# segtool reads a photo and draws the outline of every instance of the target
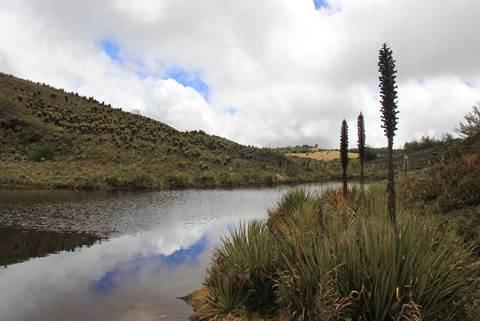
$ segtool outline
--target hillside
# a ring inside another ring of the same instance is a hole
[[[0,73],[0,186],[7,187],[95,189],[136,188],[149,188],[164,189],[194,187],[245,186],[335,180],[341,178],[341,168],[336,156],[339,152],[324,150],[309,145],[280,148],[259,148],[242,145],[221,137],[209,135],[202,131],[179,131],[163,123],[144,116],[126,112],[94,99],[70,92]],[[409,155],[409,170],[422,170],[442,158],[445,151],[445,143],[420,144],[409,150],[395,150],[395,165],[398,172],[403,172],[404,156]],[[370,156],[366,166],[366,177],[372,180],[386,178],[385,162],[386,150],[369,148]],[[352,148],[349,176],[355,179],[358,175],[359,163]]]
[[[304,161],[289,158],[280,153],[270,150],[241,145],[221,137],[209,135],[201,131],[181,132],[165,124],[143,116],[126,112],[96,100],[92,97],[88,98],[43,84],[36,83],[0,73],[0,185],[7,187],[117,188],[165,188],[231,186],[296,182],[332,179],[330,173],[322,171],[320,166],[310,165],[306,166]]]

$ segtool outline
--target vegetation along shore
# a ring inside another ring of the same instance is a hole
[[[249,221],[230,231],[215,254],[202,287],[185,298],[194,307],[193,320],[341,320],[398,321],[479,320],[480,310],[480,153],[480,106],[475,106],[458,129],[463,138],[454,144],[445,142],[440,145],[446,153],[441,161],[415,173],[395,173],[393,143],[398,123],[395,72],[395,62],[389,47],[385,44],[380,51],[379,59],[382,124],[388,143],[386,162],[389,174],[386,181],[348,189],[347,171],[351,169],[348,156],[348,123],[342,121],[339,154],[344,175],[342,189],[333,189],[320,196],[300,188],[285,195],[268,213],[267,219]],[[358,116],[358,141],[359,159],[364,158],[365,134],[363,115]]]

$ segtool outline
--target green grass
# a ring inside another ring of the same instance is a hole
[[[207,287],[212,289],[209,301],[216,309],[226,314],[231,312],[241,304],[248,306],[252,310],[261,309],[274,303],[272,272],[275,273],[278,258],[273,237],[266,225],[261,222],[253,220],[245,224],[241,224],[239,228],[230,230],[230,235],[223,240],[223,245],[215,255],[216,264],[212,269],[206,280]]]
[[[126,112],[99,101],[45,85],[24,80],[0,73],[0,187],[64,188],[87,189],[141,188],[168,189],[172,188],[225,187],[245,186],[337,180],[341,178],[341,168],[338,160],[327,161],[287,157],[285,153],[307,151],[318,147],[304,146],[271,149],[240,145],[227,139],[197,131],[181,132],[161,122],[145,117]],[[420,170],[432,164],[436,158],[444,157],[438,144],[429,149],[421,149],[410,152],[410,170]],[[378,158],[366,164],[365,176],[371,180],[386,178],[386,169],[383,164],[386,155],[384,149],[375,149],[371,152],[378,154]],[[351,160],[349,168],[349,177],[358,179],[359,165],[357,160]],[[398,172],[402,171],[403,156],[407,153],[400,150],[395,152],[395,165]]]
[[[0,187],[15,187],[97,189],[128,188],[155,188],[160,189],[202,187],[230,187],[252,185],[270,185],[284,183],[323,181],[338,178],[336,171],[323,171],[321,163],[306,164],[303,160],[289,158],[274,150],[241,145],[224,138],[207,134],[202,131],[179,131],[163,123],[143,116],[125,112],[99,101],[45,85],[24,80],[0,73]]]
[[[373,321],[400,320],[474,320],[478,311],[479,275],[480,264],[474,253],[474,246],[459,237],[454,228],[446,228],[441,219],[415,210],[400,201],[397,228],[387,218],[383,184],[369,187],[363,199],[359,190],[353,189],[348,199],[343,199],[339,191],[328,191],[324,196],[317,196],[300,189],[287,194],[270,212],[266,222],[253,221],[229,232],[214,258],[203,287],[190,302],[194,307],[193,319],[198,320],[229,320],[237,318],[247,320],[252,315],[272,320],[369,320]]]

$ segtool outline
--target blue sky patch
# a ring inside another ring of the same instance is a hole
[[[197,74],[191,74],[183,69],[179,68],[172,68],[167,71],[167,77],[175,80],[179,83],[186,87],[192,88],[202,95],[207,102],[210,95],[210,90],[208,86],[201,77]]]
[[[238,110],[239,109],[234,106],[229,106],[227,109],[227,113],[231,115],[235,115],[238,111]]]
[[[143,80],[150,76],[150,75],[145,64],[142,60],[138,59],[137,59],[133,61],[135,67],[135,71],[138,76]]]
[[[327,0],[313,0],[315,7],[315,9],[326,8],[328,9],[329,7]]]
[[[108,56],[113,60],[120,63],[122,62],[122,59],[120,55],[120,47],[116,42],[111,40],[105,39],[100,42],[100,46],[104,53]]]

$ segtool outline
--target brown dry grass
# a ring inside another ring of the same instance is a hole
[[[318,160],[330,160],[339,159],[340,155],[339,156],[339,151],[313,151],[315,152],[307,153],[290,153],[285,155],[292,157],[307,158]],[[348,153],[348,157],[352,159],[354,159],[358,158],[358,153]]]

